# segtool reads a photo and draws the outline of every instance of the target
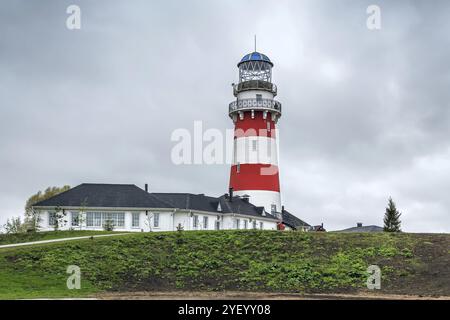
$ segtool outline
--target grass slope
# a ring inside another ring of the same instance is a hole
[[[61,231],[39,232],[28,233],[10,234],[0,234],[0,245],[29,242],[36,241],[49,240],[65,238],[85,236],[105,234],[115,233],[116,232],[102,231],[98,231],[76,230],[72,230],[68,231]]]
[[[216,291],[221,290],[322,293],[346,293],[364,290],[367,277],[366,268],[373,263],[382,268],[382,291],[390,293],[436,295],[450,295],[450,235],[388,234],[312,233],[253,231],[212,231],[131,234],[118,237],[57,243],[29,247],[0,249],[0,298],[53,297],[82,296],[101,291],[174,290],[193,290]],[[66,269],[68,265],[79,265],[82,273],[82,290],[69,290],[65,288],[67,278]]]

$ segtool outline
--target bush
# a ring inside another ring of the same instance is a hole
[[[108,219],[107,221],[106,219],[103,225],[103,230],[106,231],[113,231],[114,229],[114,224],[113,220]]]

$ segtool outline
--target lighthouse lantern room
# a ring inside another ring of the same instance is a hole
[[[272,70],[273,64],[267,56],[256,51],[244,56],[238,64],[239,72],[239,83],[233,86],[233,92],[236,99],[229,104],[229,115],[235,124],[234,137],[234,155],[231,170],[229,187],[233,189],[235,195],[249,197],[249,201],[255,205],[264,207],[265,211],[277,215],[281,210],[281,203],[278,164],[276,124],[281,115],[281,103],[273,99],[277,94],[277,87],[272,82]]]

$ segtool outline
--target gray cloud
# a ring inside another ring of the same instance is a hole
[[[149,184],[154,191],[206,193],[216,195],[226,192],[229,172],[228,165],[175,166],[170,162],[171,132],[178,128],[192,129],[194,120],[203,120],[203,127],[224,130],[233,126],[227,115],[227,105],[233,99],[230,84],[237,79],[236,61],[253,49],[253,34],[258,34],[258,49],[275,61],[274,77],[284,109],[280,122],[281,182],[283,201],[287,208],[306,221],[316,224],[322,222],[330,229],[344,228],[361,221],[367,224],[381,224],[387,197],[391,195],[403,212],[403,226],[406,231],[450,232],[450,198],[447,194],[450,187],[450,75],[449,4],[445,1],[429,3],[414,1],[376,1],[382,9],[382,29],[370,32],[366,27],[366,8],[374,1],[348,1],[332,3],[328,1],[171,1],[160,2],[137,1],[131,4],[121,1],[13,1],[0,3],[0,178],[1,224],[10,216],[21,214],[24,202],[29,195],[48,186],[96,182]],[[66,6],[77,3],[82,9],[82,30],[70,31],[65,28]]]

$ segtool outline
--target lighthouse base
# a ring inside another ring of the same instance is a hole
[[[275,210],[277,212],[281,212],[281,198],[280,193],[275,191],[255,190],[237,190],[239,191],[234,191],[234,195],[242,196],[246,195],[250,196],[249,202],[256,206],[264,207],[266,212],[271,213],[272,209],[272,205],[276,205]]]

